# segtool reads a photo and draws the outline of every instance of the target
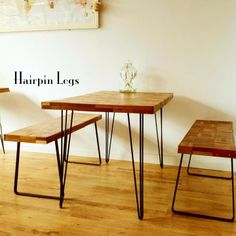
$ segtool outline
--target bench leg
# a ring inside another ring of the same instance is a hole
[[[233,158],[231,158],[231,178],[230,178],[232,182],[232,216],[231,218],[227,218],[215,216],[212,216],[200,214],[189,212],[178,210],[176,210],[174,206],[175,204],[176,197],[178,186],[180,175],[182,164],[183,156],[185,155],[181,154],[181,157],[178,172],[176,182],[173,199],[172,206],[172,211],[175,213],[183,215],[192,216],[202,218],[217,220],[230,222],[234,221],[235,216],[235,212],[234,193],[234,177],[233,162]],[[209,177],[204,175],[203,177]],[[199,176],[198,174],[197,176]],[[210,177],[212,177],[211,175]]]
[[[4,155],[5,153],[4,143],[3,136],[2,125],[0,121],[0,134],[1,142]]]
[[[57,160],[58,170],[58,172],[60,184],[61,185],[61,170],[60,165],[61,167],[60,158],[59,149],[58,140],[55,140],[55,147]],[[61,186],[59,187],[61,188]]]
[[[96,138],[98,153],[99,160],[99,164],[100,166],[102,162],[101,158],[101,154],[99,140],[98,131],[97,127],[97,123],[95,121],[95,125],[94,123],[95,127]],[[113,123],[114,125],[114,120]]]
[[[192,158],[192,154],[190,154],[188,165],[187,169],[187,173],[190,175],[202,177],[214,178],[219,179],[223,179],[230,180],[233,178],[231,177],[224,177],[212,175],[201,174],[192,172],[190,170],[190,166]]]
[[[68,163],[77,164],[90,165],[101,166],[102,161],[101,159],[101,155],[100,148],[99,139],[97,127],[97,123],[95,121],[94,126],[95,124],[95,130],[96,138],[97,146],[98,154],[99,162],[97,163],[81,162],[77,161],[69,161],[69,160],[67,161]]]
[[[36,194],[32,193],[20,192],[18,190],[18,182],[19,170],[20,154],[20,144],[22,143],[18,142],[17,141],[17,146],[16,159],[15,172],[14,187],[14,191],[16,195],[26,196],[31,197],[43,198],[52,199],[59,199],[59,197],[52,196],[46,195]]]
[[[163,118],[162,120],[163,112],[161,107],[160,112],[160,134],[161,138],[159,139],[158,129],[157,120],[156,112],[154,115],[155,123],[156,133],[157,145],[158,149],[158,153],[160,165],[161,168],[163,168],[164,161],[163,154],[163,130],[162,126],[163,128],[162,122]]]

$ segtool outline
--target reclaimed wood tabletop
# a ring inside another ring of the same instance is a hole
[[[42,109],[69,110],[92,111],[108,112],[125,113],[134,113],[153,114],[160,109],[170,101],[173,97],[173,93],[154,93],[146,92],[126,93],[122,93],[118,91],[101,91],[97,92],[79,96],[62,99],[42,102]]]

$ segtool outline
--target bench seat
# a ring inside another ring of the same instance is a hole
[[[27,127],[5,134],[4,137],[5,141],[23,142],[28,143],[32,143],[47,144],[53,141],[57,140],[62,137],[61,130],[61,119],[60,117],[58,118],[53,118],[49,119],[44,122]],[[75,113],[73,117],[72,133],[82,128],[91,124],[93,124],[99,120],[102,119],[102,115],[81,113]],[[67,131],[69,132],[69,128]]]
[[[229,121],[225,121],[203,120],[196,120],[190,129],[181,142],[178,147],[178,153],[191,154],[211,156],[226,157],[235,157],[235,149],[233,129],[233,123]]]
[[[172,205],[172,211],[179,214],[198,217],[217,220],[224,221],[234,221],[235,215],[234,192],[234,179],[233,160],[235,157],[236,152],[235,149],[234,137],[233,126],[233,122],[229,121],[200,120],[196,120],[181,142],[178,147],[178,151],[181,155],[181,157],[177,176]],[[227,217],[215,216],[180,210],[175,210],[175,201],[177,193],[180,176],[181,168],[184,154],[190,154],[187,170],[187,174],[200,177],[207,177],[221,179],[231,180],[232,184],[232,217]],[[231,177],[223,177],[219,176],[202,174],[190,171],[190,166],[192,155],[196,156],[202,155],[206,156],[217,157],[230,158],[231,162]]]
[[[67,165],[69,162],[68,158],[70,153],[68,151],[66,159],[62,162],[62,158],[59,154],[58,139],[65,137],[65,134],[62,134],[61,127],[61,118],[51,118],[41,123],[37,124],[21,129],[8,133],[4,135],[5,141],[10,141],[17,142],[16,159],[15,171],[14,190],[15,194],[25,196],[44,198],[55,199],[60,199],[60,197],[44,195],[40,194],[33,193],[19,192],[18,189],[19,164],[20,160],[20,149],[21,143],[43,144],[47,144],[54,141],[55,145],[59,177],[60,181],[60,192],[63,191],[63,198],[64,196],[64,186],[62,189],[62,185],[65,185],[65,182],[67,170]],[[98,114],[80,113],[74,113],[72,126],[65,131],[66,135],[68,135],[81,129],[91,124],[95,124],[95,132],[97,143],[99,162],[98,164],[94,163],[74,162],[72,163],[95,165],[101,165],[101,158],[99,141],[97,127],[97,121],[102,120],[102,115]],[[62,182],[62,171],[64,171],[64,178]],[[67,120],[71,120],[71,117],[67,115]],[[64,165],[65,161],[65,172],[63,168]],[[61,207],[61,200],[60,205]]]

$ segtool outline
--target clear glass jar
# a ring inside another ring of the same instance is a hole
[[[120,92],[124,92],[131,93],[136,92],[136,89],[134,85],[134,81],[137,74],[137,70],[136,69],[133,65],[132,62],[128,61],[128,62],[124,64],[120,71]]]

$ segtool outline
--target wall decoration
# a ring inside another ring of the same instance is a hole
[[[43,30],[77,29],[94,28],[99,28],[99,13],[101,2],[98,0],[0,0],[0,32],[22,31]]]

